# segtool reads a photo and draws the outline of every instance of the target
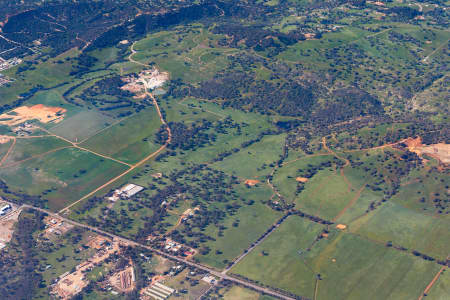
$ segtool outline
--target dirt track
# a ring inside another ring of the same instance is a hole
[[[172,135],[169,127],[167,126],[168,136],[167,142],[157,150],[146,157],[137,163],[133,165],[129,165],[130,167],[129,169],[110,180],[104,184],[98,187],[92,191],[75,202],[64,208],[57,213],[62,213],[66,211],[78,203],[92,196],[96,193],[129,173],[138,167],[142,165],[150,159],[154,157],[164,150],[171,141]],[[159,108],[158,104],[156,100],[152,94],[148,92],[145,93],[153,100],[153,103],[157,111],[162,124],[167,125],[167,124],[162,115]],[[77,147],[83,149],[85,148]]]

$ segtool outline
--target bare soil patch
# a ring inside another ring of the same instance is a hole
[[[426,154],[437,159],[445,164],[450,164],[450,144],[441,143],[428,145],[423,145],[421,137],[418,137],[414,139],[410,138],[404,141],[407,146],[409,151],[413,152],[420,156]]]
[[[0,125],[14,126],[18,125],[27,121],[36,120],[40,121],[42,123],[57,123],[63,120],[65,115],[66,109],[58,107],[48,107],[42,104],[38,104],[33,106],[22,106],[17,108],[10,112],[0,115]]]
[[[296,177],[296,181],[299,182],[305,183],[308,182],[309,179],[304,177]]]
[[[244,183],[248,186],[254,186],[258,184],[259,183],[261,182],[258,180],[247,179]]]
[[[123,292],[128,292],[132,291],[135,287],[135,280],[134,271],[132,266],[129,266],[124,270],[114,274],[109,278],[111,285],[115,287],[118,291]]]

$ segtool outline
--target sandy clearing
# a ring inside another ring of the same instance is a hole
[[[405,142],[410,152],[413,152],[420,156],[426,154],[433,157],[437,159],[443,163],[448,164],[450,163],[450,144],[441,143],[428,145],[422,145],[422,139],[420,136],[414,139],[410,138],[406,139]]]
[[[257,184],[261,182],[258,180],[246,179],[244,183],[248,186],[255,186]]]
[[[308,182],[309,179],[304,177],[296,177],[296,181],[299,182],[305,183]]]
[[[36,120],[40,121],[42,123],[51,123],[49,122],[57,123],[63,120],[66,109],[58,107],[48,107],[42,104],[38,104],[33,106],[22,106],[15,109],[10,112],[0,115],[0,125],[14,126],[23,123],[27,121]]]

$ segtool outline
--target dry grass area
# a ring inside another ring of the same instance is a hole
[[[343,224],[337,224],[336,227],[337,229],[344,230],[348,227],[347,226]]]
[[[22,106],[15,109],[10,112],[0,115],[0,125],[14,126],[18,125],[27,121],[36,120],[40,121],[42,123],[51,123],[49,122],[57,123],[63,120],[66,109],[58,107],[48,107],[42,104],[38,104],[33,106]]]

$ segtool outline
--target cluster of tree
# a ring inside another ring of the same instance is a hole
[[[132,113],[131,109],[137,112],[153,104],[146,98],[138,100],[132,98],[133,94],[128,91],[120,89],[125,83],[118,74],[113,76],[103,77],[93,85],[83,90],[81,94],[72,97],[68,96],[77,88],[73,87],[66,92],[64,94],[65,99],[71,103],[78,106],[83,105],[79,103],[84,103],[92,105],[96,107],[101,111],[107,112],[115,116],[123,117]],[[81,82],[77,87],[82,86]]]
[[[85,46],[87,42],[94,39],[107,28],[111,27],[123,21],[135,13],[135,9],[126,3],[121,3],[118,1],[85,1],[65,3],[59,3],[52,1],[48,1],[37,7],[12,15],[3,27],[3,34],[10,39],[25,45],[32,45],[33,41],[40,40],[41,45],[51,47],[53,56],[74,47],[81,47]]]
[[[277,50],[272,54],[275,55],[284,50],[286,46],[294,44],[299,41],[305,39],[304,35],[299,32],[293,31],[285,33],[264,29],[263,26],[245,26],[238,24],[227,23],[214,27],[213,33],[225,35],[231,37],[228,39],[222,39],[219,43],[223,46],[238,47],[239,43],[243,42],[248,48],[252,48],[257,51],[264,51],[269,48],[274,48]]]
[[[388,13],[394,14],[396,17],[394,18],[398,21],[407,21],[416,17],[422,14],[421,12],[416,9],[413,8],[408,6],[395,6],[391,8],[389,8]]]
[[[16,251],[12,251],[4,252],[0,259],[0,290],[0,295],[2,299],[32,299],[33,291],[39,287],[42,277],[37,271],[39,262],[37,259],[36,247],[36,241],[32,235],[35,231],[43,228],[43,214],[36,211],[25,211],[20,214],[9,248],[10,247]]]
[[[146,33],[171,26],[186,22],[186,23],[196,21],[206,17],[219,16],[221,11],[218,5],[215,1],[208,1],[204,3],[194,4],[180,7],[176,9],[172,9],[165,13],[159,14],[143,14],[134,19],[123,24],[112,28],[105,32],[91,44],[87,47],[88,51],[114,46],[120,41],[125,39],[132,40],[145,36]]]
[[[316,96],[313,91],[313,87],[306,87],[295,81],[288,81],[281,83],[276,83],[266,80],[257,80],[252,72],[229,72],[224,74],[219,75],[212,79],[201,83],[198,88],[192,88],[185,90],[192,96],[205,99],[221,101],[222,107],[231,107],[249,111],[256,111],[263,114],[270,114],[277,113],[288,116],[308,116],[316,100]]]
[[[331,94],[332,99],[322,104],[317,108],[316,108],[311,117],[311,121],[315,123],[323,123],[328,125],[349,120],[355,118],[363,116],[384,114],[384,110],[379,100],[365,91],[355,87],[347,87],[335,91]]]
[[[210,144],[215,141],[215,135],[211,133],[206,132],[212,127],[213,123],[205,119],[195,122],[194,123],[187,125],[185,123],[177,122],[169,122],[168,125],[170,128],[172,134],[170,143],[167,147],[172,150],[178,149],[183,150],[194,150],[200,147],[203,147]],[[168,138],[167,130],[165,125],[163,125],[156,134],[155,142],[161,144],[165,144]]]

